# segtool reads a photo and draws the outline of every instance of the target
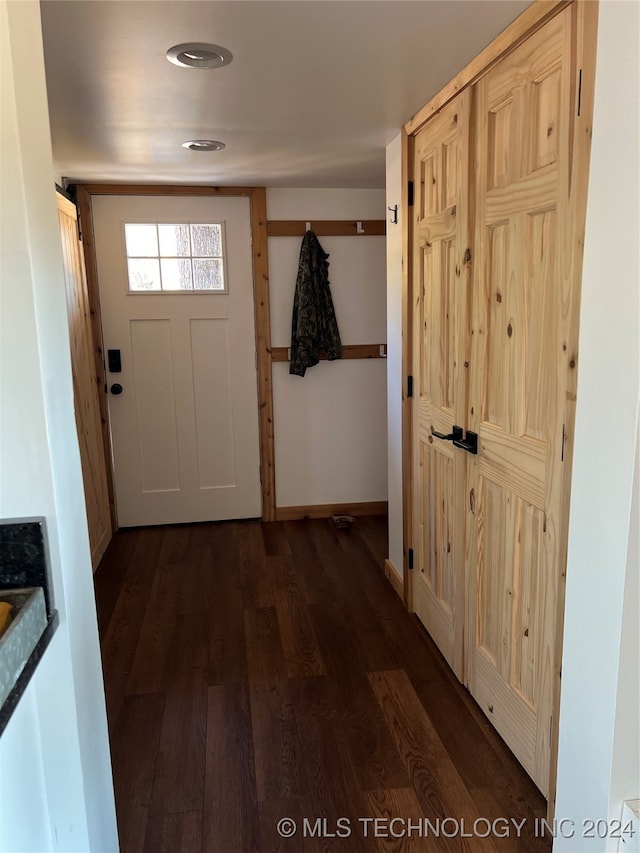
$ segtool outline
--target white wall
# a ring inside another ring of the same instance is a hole
[[[398,206],[398,224],[394,225],[387,221],[387,338],[388,342],[387,383],[388,406],[387,419],[388,443],[389,544],[389,560],[401,577],[403,568],[402,455],[402,390],[403,386],[402,363],[402,252],[401,167],[401,137],[399,134],[386,149],[386,207]]]
[[[558,775],[557,815],[579,823],[586,818],[620,817],[621,798],[638,798],[640,774],[636,752],[635,782],[627,774],[627,790],[624,794],[615,761],[616,722],[616,705],[637,689],[637,648],[635,663],[636,679],[625,685],[619,681],[625,579],[629,557],[629,530],[639,522],[631,513],[640,383],[639,366],[639,225],[638,204],[640,136],[638,126],[639,80],[638,37],[640,21],[638,4],[606,0],[600,4],[594,121],[585,243],[580,328],[580,361],[568,557]],[[616,841],[581,839],[580,852],[616,850]],[[557,839],[554,851],[576,851],[576,841]],[[637,718],[630,732],[629,749],[637,748]],[[638,573],[637,554],[628,571]],[[623,616],[633,619],[632,607]],[[617,723],[625,727],[630,723],[623,718]]]
[[[66,853],[117,850],[117,837],[91,567],[78,446],[75,428],[63,270],[57,218],[38,3],[32,0],[0,4],[2,49],[1,195],[0,360],[0,518],[41,515],[47,519],[55,604],[60,613],[60,626],[0,740],[0,848],[3,852],[60,850]]]
[[[640,434],[639,430],[636,446],[635,472],[630,519],[629,536],[622,622],[620,658],[619,665],[611,783],[610,790],[610,814],[619,817],[621,803],[630,799],[640,799],[640,569]],[[637,849],[640,850],[640,836],[637,840]]]
[[[276,500],[278,507],[381,500],[387,499],[386,426],[386,363],[385,359],[327,361],[307,370],[304,378],[288,375],[289,363],[273,364]],[[321,244],[329,256],[329,278],[342,344],[385,343],[385,237],[321,237]],[[309,220],[328,219],[384,219],[384,190],[267,189],[267,214],[269,219]],[[269,237],[270,299],[272,347],[289,347],[291,338],[291,319],[301,238]]]

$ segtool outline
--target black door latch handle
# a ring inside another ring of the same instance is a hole
[[[452,441],[454,445],[474,455],[478,454],[478,437],[476,433],[471,431],[464,432],[461,427],[454,425],[451,433],[446,435],[436,431],[432,427],[432,435],[436,438],[446,441]]]
[[[447,441],[453,441],[454,445],[458,441],[463,441],[463,429],[458,426],[454,425],[450,434],[446,435],[442,433],[436,431],[432,429],[432,435],[436,438]]]
[[[471,431],[467,431],[464,438],[454,439],[452,444],[476,456],[478,452],[478,437],[476,433]]]

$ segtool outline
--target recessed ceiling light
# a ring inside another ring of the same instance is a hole
[[[231,52],[224,48],[213,44],[203,43],[183,43],[171,47],[166,54],[167,59],[174,64],[183,67],[206,69],[218,68],[229,64],[233,58]]]
[[[182,147],[195,151],[218,151],[225,148],[225,144],[221,142],[207,139],[200,139],[196,140],[190,140],[182,143]]]

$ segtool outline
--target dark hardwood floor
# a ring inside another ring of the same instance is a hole
[[[409,615],[381,572],[386,546],[386,518],[360,518],[350,530],[338,530],[325,520],[277,523],[237,522],[121,531],[114,539],[95,577],[121,849],[125,853],[225,853],[333,851],[499,851],[525,853],[551,850],[550,841],[535,835],[547,808],[543,798],[454,676],[414,616]],[[281,838],[276,825],[285,816],[297,822],[293,838]]]

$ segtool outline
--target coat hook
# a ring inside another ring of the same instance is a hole
[[[398,206],[396,203],[396,205],[392,207],[388,207],[388,210],[392,213],[392,217],[390,220],[391,224],[398,224]]]
[[[306,221],[305,225],[306,227],[306,231],[311,231],[311,223],[310,221]]]
[[[357,234],[364,234],[365,230],[362,221],[357,221],[356,226],[357,224]]]

